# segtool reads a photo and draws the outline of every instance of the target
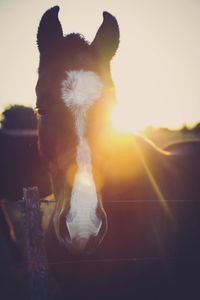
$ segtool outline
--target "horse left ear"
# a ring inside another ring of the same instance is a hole
[[[37,42],[40,53],[45,53],[50,51],[59,45],[63,38],[63,33],[62,28],[60,22],[58,18],[59,7],[58,6],[54,6],[45,12],[41,19],[38,30],[37,37]]]
[[[98,30],[94,39],[92,43],[91,44],[95,49],[100,56],[110,60],[115,54],[119,45],[119,27],[116,18],[107,12],[103,12],[103,22]]]

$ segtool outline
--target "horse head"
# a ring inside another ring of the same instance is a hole
[[[57,238],[73,253],[85,253],[90,252],[100,244],[106,234],[107,226],[107,217],[102,204],[100,179],[101,160],[98,151],[98,147],[103,141],[102,137],[105,131],[109,131],[110,125],[110,112],[115,102],[115,91],[110,71],[110,61],[115,54],[119,44],[119,30],[116,18],[107,12],[103,12],[103,22],[98,30],[92,43],[88,43],[82,35],[74,33],[64,36],[58,17],[59,7],[55,6],[47,11],[42,17],[38,28],[37,41],[40,54],[39,76],[36,88],[37,100],[37,106],[39,117],[39,142],[40,152],[46,163],[51,176],[53,189],[56,201],[56,205],[52,220]]]

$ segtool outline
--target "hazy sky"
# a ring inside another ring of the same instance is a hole
[[[39,21],[45,10],[57,3],[60,7],[59,17],[62,23],[64,33],[80,32],[91,42],[102,20],[102,12],[106,10],[115,15],[119,24],[121,37],[119,50],[112,63],[112,72],[115,83],[119,105],[116,114],[120,112],[118,118],[126,128],[141,128],[147,125],[177,127],[184,122],[191,124],[200,120],[200,0],[96,0],[73,0],[54,1],[46,0],[40,1],[34,0],[0,0],[0,20],[1,36],[0,59],[0,80],[1,84],[0,109],[9,103],[22,103],[35,106],[35,86],[37,79],[37,71],[39,55],[36,44],[36,34]]]

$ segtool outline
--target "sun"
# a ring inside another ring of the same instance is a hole
[[[142,130],[148,125],[145,121],[145,120],[141,118],[141,116],[129,107],[119,104],[117,104],[113,109],[112,113],[111,114],[111,120],[113,128],[117,131],[121,133],[133,133],[137,134]]]

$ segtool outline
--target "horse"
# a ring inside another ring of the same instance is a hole
[[[131,267],[131,263],[139,263],[130,257],[140,257],[142,261],[149,255],[153,261],[155,254],[165,257],[180,255],[199,251],[198,236],[200,187],[199,183],[200,171],[200,142],[181,143],[161,149],[139,135],[118,133],[113,129],[110,117],[111,112],[116,103],[115,89],[111,74],[110,63],[119,46],[119,27],[116,18],[108,12],[103,12],[103,21],[91,43],[87,42],[81,34],[73,33],[64,36],[61,24],[58,18],[59,7],[55,6],[46,11],[42,17],[37,31],[37,41],[40,57],[36,90],[39,121],[39,151],[51,177],[52,187],[56,202],[46,235],[45,243],[48,257],[60,273],[65,287],[67,281],[68,296],[70,286],[74,287],[72,296],[77,289],[77,282],[85,288],[88,284],[88,277],[92,283],[89,288],[101,290],[100,284],[106,288],[108,282],[113,289],[108,290],[112,293],[116,284],[117,274],[114,258],[119,259],[121,279],[117,281],[119,286],[123,283],[131,288],[133,279],[142,290],[144,282],[144,275],[149,273],[148,264],[146,273],[141,269]],[[151,279],[146,275],[146,299],[149,299],[149,290],[162,291],[166,286],[166,279],[155,289],[155,273],[151,271]],[[74,263],[74,270],[69,263],[66,268],[58,262],[67,260]],[[110,259],[110,270],[105,272],[103,262],[109,264]],[[88,257],[93,260],[94,268],[90,266]],[[188,246],[187,240],[193,241],[192,246]],[[162,273],[158,272],[158,283]],[[121,260],[122,256],[130,260]],[[176,273],[176,279],[181,275]],[[94,270],[98,265],[98,272]],[[138,284],[138,277],[142,278]],[[87,268],[83,267],[87,262]],[[181,206],[184,202],[186,207]]]
[[[24,187],[38,186],[40,190],[40,196],[44,197],[52,193],[48,174],[39,154],[37,144],[37,120],[32,108],[26,107],[19,105],[14,105],[3,111],[2,115],[5,117],[1,120],[0,141],[0,170],[1,168],[0,177],[0,199],[6,199],[10,201],[14,201],[22,199],[22,193]]]
[[[15,130],[0,130],[0,141],[1,145],[0,152],[0,166],[1,170],[0,177],[0,199],[6,199],[12,201],[14,201],[22,199],[22,193],[24,187],[38,186],[40,190],[40,196],[44,197],[51,194],[51,187],[49,179],[48,174],[39,154],[37,147],[37,132],[30,133],[25,131]]]
[[[170,215],[167,200],[199,200],[200,194],[200,186],[197,179],[200,175],[199,144],[193,152],[179,149],[178,154],[157,147],[152,143],[140,136],[127,134],[120,134],[114,131],[110,119],[110,114],[116,102],[115,87],[111,76],[110,63],[116,52],[119,45],[119,27],[116,18],[107,12],[103,12],[103,21],[91,43],[87,42],[82,35],[74,33],[63,36],[62,28],[58,17],[59,7],[55,6],[45,12],[40,21],[37,36],[37,43],[40,54],[39,75],[36,87],[37,101],[37,108],[39,116],[39,149],[51,176],[52,184],[56,202],[55,210],[51,220],[57,239],[72,253],[89,253],[95,250],[102,242],[106,234],[108,226],[107,217],[104,206],[107,201],[152,200],[159,200]]]

